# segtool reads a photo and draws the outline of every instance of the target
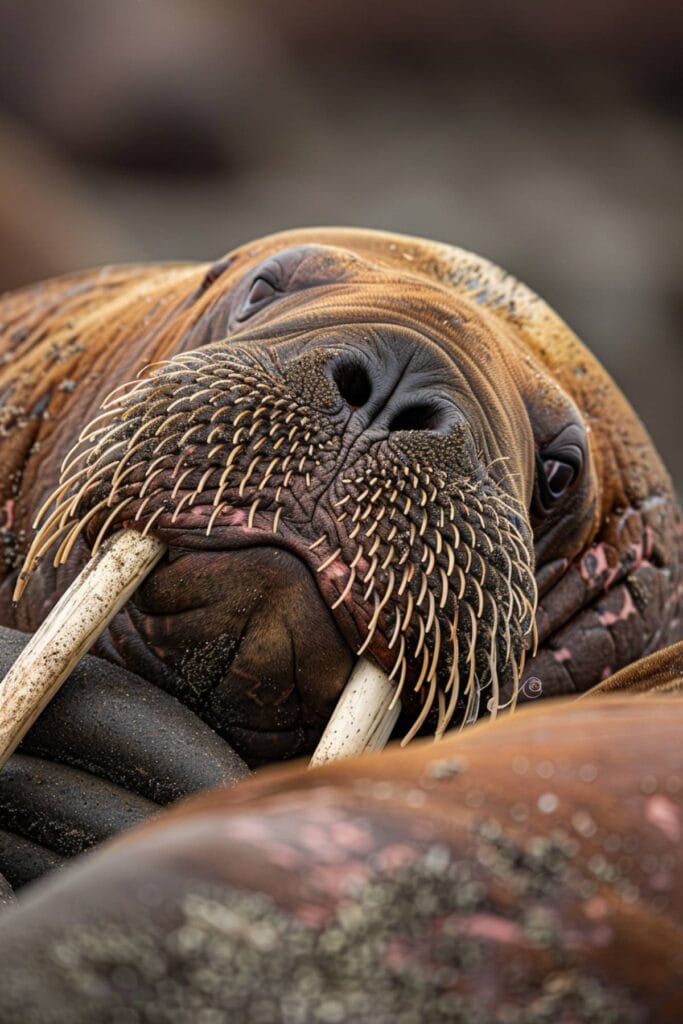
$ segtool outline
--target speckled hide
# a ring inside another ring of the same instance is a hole
[[[545,704],[500,723],[481,725],[434,745],[428,742],[310,772],[295,768],[269,771],[248,784],[194,798],[35,889],[0,920],[0,1019],[6,1024],[79,1024],[133,1020],[143,1024],[232,1019],[247,1022],[460,1022],[673,1024],[683,1017],[683,883],[680,848],[683,831],[683,700],[650,696]]]

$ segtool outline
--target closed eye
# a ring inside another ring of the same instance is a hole
[[[263,273],[253,279],[250,286],[237,319],[242,321],[266,306],[280,294],[278,287],[269,275]]]

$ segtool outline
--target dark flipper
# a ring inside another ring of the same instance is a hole
[[[158,803],[165,804],[210,786],[233,783],[250,774],[245,764],[226,742],[184,705],[152,684],[119,667],[94,657],[85,657],[24,740],[22,751],[84,769]],[[4,675],[28,640],[26,634],[0,627],[0,676]]]
[[[176,699],[152,684],[108,663],[93,658],[78,668],[26,737],[22,751],[85,769],[163,805],[210,786],[232,784],[250,774],[245,764],[226,742],[190,710]]]
[[[4,876],[11,887],[17,889],[45,873],[63,865],[64,859],[60,855],[11,831],[0,829],[0,862]]]
[[[141,822],[159,810],[158,806],[140,796],[85,772],[46,760],[18,754],[10,758],[2,771],[0,789],[0,827],[8,829],[64,856],[73,856],[112,836]]]
[[[73,855],[151,815],[161,806],[210,786],[231,785],[250,772],[230,746],[184,705],[157,687],[127,671],[96,658],[86,656],[25,738],[20,751],[0,773],[0,827],[8,831],[0,837],[0,870],[17,887],[56,865],[62,856]],[[6,672],[28,640],[28,635],[0,627],[0,677]]]

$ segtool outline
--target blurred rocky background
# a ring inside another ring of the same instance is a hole
[[[683,484],[683,447],[680,443],[683,303],[680,251],[682,139],[680,120],[683,8],[676,0],[343,0],[0,0],[0,291],[53,274],[112,261],[210,259],[250,237],[288,227],[316,224],[357,224],[431,236],[470,248],[505,266],[553,304],[608,366],[647,422],[679,484]]]

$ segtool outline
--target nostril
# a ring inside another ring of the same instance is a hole
[[[389,425],[390,431],[428,430],[437,431],[443,426],[443,418],[439,409],[433,405],[426,403],[408,405],[400,410],[392,419]]]
[[[372,385],[367,371],[362,364],[354,362],[345,362],[337,365],[334,370],[333,377],[341,396],[347,404],[354,408],[358,408],[366,404],[372,394]]]

